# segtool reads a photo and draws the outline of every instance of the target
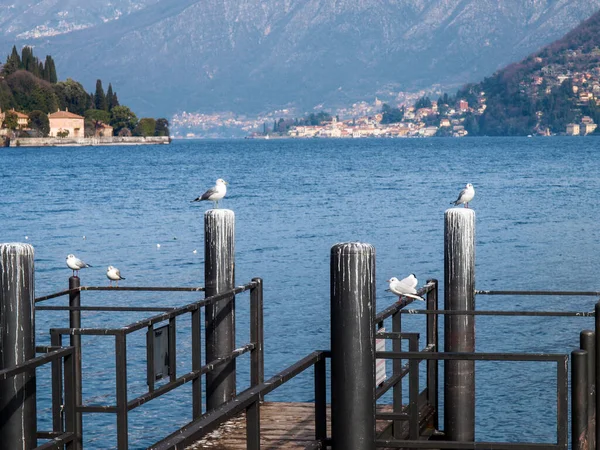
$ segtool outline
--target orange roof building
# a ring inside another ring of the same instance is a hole
[[[67,111],[59,111],[49,114],[48,116],[50,127],[50,136],[57,137],[59,132],[69,131],[67,137],[84,137],[84,117],[78,115]]]

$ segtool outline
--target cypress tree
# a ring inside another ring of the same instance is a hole
[[[94,97],[94,101],[95,109],[102,110],[107,110],[107,106],[106,97],[103,89],[101,80],[99,78],[96,83],[96,89]]]
[[[107,111],[111,111],[114,105],[113,104],[113,99],[114,95],[113,92],[112,85],[110,82],[109,85],[106,95],[106,101]]]
[[[13,61],[17,63],[18,69],[22,69],[22,63],[19,55],[17,51],[16,46],[13,46],[13,47],[10,58]]]
[[[50,82],[51,83],[56,83],[57,81],[57,77],[55,65],[53,60],[51,56],[47,55],[45,60],[44,73],[44,78],[45,80]]]
[[[111,99],[112,104],[112,108],[119,106],[120,106],[120,104],[117,95],[116,91],[115,91],[112,96],[112,101]]]

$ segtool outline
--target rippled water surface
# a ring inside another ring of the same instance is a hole
[[[0,149],[0,242],[30,242],[36,249],[36,296],[66,289],[71,272],[65,267],[65,256],[72,252],[94,266],[80,273],[84,285],[107,285],[106,266],[119,266],[128,286],[203,285],[203,213],[210,205],[189,203],[221,176],[231,184],[223,205],[236,213],[236,281],[238,285],[258,276],[264,278],[266,373],[267,378],[314,350],[329,348],[329,249],[339,241],[360,240],[376,246],[378,311],[396,300],[385,292],[387,278],[415,272],[422,284],[428,277],[443,280],[443,214],[464,184],[473,182],[477,193],[472,205],[477,214],[477,289],[599,290],[600,244],[600,140],[591,138],[424,139],[420,140],[200,141],[175,142],[169,146]],[[551,441],[555,439],[556,390],[555,367],[546,363],[477,362],[477,440]],[[477,317],[477,350],[487,351],[569,352],[578,346],[580,330],[594,326],[589,318]],[[144,448],[189,421],[192,412],[187,386],[130,413],[130,448]],[[92,405],[114,403],[114,341],[106,337],[84,337],[84,400]],[[590,311],[596,299],[592,297],[477,297],[478,309],[505,309]],[[82,305],[174,306],[198,299],[197,294],[82,292]],[[110,414],[85,415],[85,448],[115,447],[115,416]],[[128,340],[129,397],[145,392],[145,336],[142,331]],[[313,396],[311,372],[274,392],[270,399],[312,400]],[[65,312],[38,311],[36,319],[38,345],[48,344],[48,329],[68,325]],[[84,327],[125,325],[144,316],[139,314],[82,313]],[[38,410],[40,425],[50,428],[48,370],[40,370]],[[189,321],[178,324],[178,372],[190,370]],[[238,343],[247,342],[248,317],[247,294],[238,296]],[[240,359],[240,390],[248,384],[248,357]],[[406,330],[422,330],[423,316],[406,317]],[[45,304],[65,305],[64,297]]]

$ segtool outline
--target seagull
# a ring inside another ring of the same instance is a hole
[[[215,208],[218,208],[218,201],[224,198],[226,194],[226,190],[227,190],[226,186],[228,183],[222,179],[217,179],[215,186],[209,189],[203,194],[191,202],[194,202],[208,200],[213,201],[215,205]]]
[[[78,276],[79,270],[84,268],[93,267],[76,257],[72,254],[69,254],[66,259],[66,263],[69,268],[73,270],[73,276]]]
[[[398,280],[395,276],[386,281],[389,283],[389,291],[399,296],[399,300],[401,300],[403,296],[408,297],[415,299],[425,301],[422,297],[418,296],[416,288],[418,282],[415,274],[411,274],[404,279]]]
[[[108,266],[106,274],[108,279],[110,280],[110,285],[112,288],[112,281],[116,281],[116,287],[118,287],[118,281],[120,280],[124,280],[125,278],[121,276],[119,269],[112,266]]]
[[[468,183],[465,188],[461,190],[456,201],[450,203],[456,206],[460,204],[464,204],[467,209],[468,207],[468,203],[474,198],[475,192],[472,184]]]

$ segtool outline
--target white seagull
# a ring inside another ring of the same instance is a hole
[[[465,188],[461,190],[456,201],[450,203],[456,206],[460,204],[464,204],[467,209],[468,207],[468,203],[474,198],[475,192],[473,185],[470,183],[468,183]]]
[[[112,266],[108,266],[106,274],[107,277],[110,281],[110,285],[112,288],[112,281],[116,281],[116,287],[118,287],[118,281],[120,280],[124,280],[125,278],[121,276],[120,271],[118,268]]]
[[[218,208],[218,201],[224,198],[226,194],[227,188],[226,186],[228,183],[222,179],[217,179],[215,186],[209,189],[203,194],[191,202],[198,202],[202,201],[207,200],[213,201],[215,204],[215,208]]]
[[[73,276],[78,276],[78,273],[80,269],[88,268],[89,267],[93,267],[76,257],[72,254],[69,254],[66,259],[66,263],[69,268],[73,270]]]
[[[403,297],[409,297],[415,299],[425,301],[422,297],[418,296],[416,288],[417,287],[418,281],[414,273],[410,275],[403,279],[399,281],[395,276],[386,281],[389,283],[389,291],[399,296],[399,301]]]

